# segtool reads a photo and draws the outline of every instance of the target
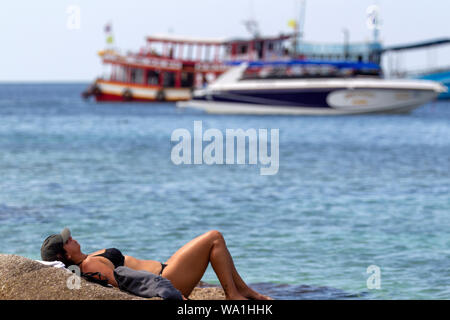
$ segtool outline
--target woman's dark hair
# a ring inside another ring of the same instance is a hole
[[[57,257],[58,261],[61,261],[66,267],[66,268],[70,266],[75,264],[75,263],[66,257],[66,251],[62,248],[61,252],[59,253],[58,253]]]

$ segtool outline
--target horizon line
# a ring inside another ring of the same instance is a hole
[[[83,84],[92,82],[92,78],[91,80],[78,80],[56,79],[44,80],[46,79],[38,80],[1,80],[0,78],[0,85],[5,84],[55,84],[59,83],[64,84],[62,83],[69,84],[76,84],[74,83],[80,84],[84,83]]]

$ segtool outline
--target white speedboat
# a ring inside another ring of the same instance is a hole
[[[377,113],[406,113],[431,101],[447,89],[437,82],[421,80],[389,80],[381,78],[381,70],[378,65],[367,63],[300,61],[290,61],[243,63],[232,68],[207,87],[203,89],[195,91],[192,100],[178,103],[178,107],[190,107],[202,109],[209,113],[232,114],[278,114],[301,115],[331,115]]]

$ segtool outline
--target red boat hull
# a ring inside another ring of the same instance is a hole
[[[163,88],[156,86],[152,86],[140,85],[118,82],[98,80],[82,95],[87,98],[90,96],[94,96],[97,102],[166,102],[185,101],[191,98],[191,88]]]

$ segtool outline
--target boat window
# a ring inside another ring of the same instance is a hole
[[[181,75],[181,87],[189,88],[194,86],[194,73],[190,72],[182,72]]]
[[[255,49],[257,53],[258,59],[262,59],[263,57],[264,48],[263,46],[263,42],[259,41],[255,43]]]
[[[379,69],[362,68],[357,69],[351,68],[339,68],[333,65],[323,64],[324,65],[312,64],[304,64],[300,65],[284,65],[278,66],[248,67],[241,80],[266,79],[275,79],[298,78],[339,78],[359,76],[380,76],[381,74]]]
[[[159,72],[158,72],[154,70],[148,70],[147,75],[147,84],[150,85],[158,85],[159,83]]]
[[[248,50],[248,46],[246,45],[241,45],[239,48],[239,53],[242,54],[246,54]]]
[[[116,75],[116,65],[112,64],[110,64],[105,67],[107,67],[105,75],[101,78],[103,79],[113,81],[115,81]]]
[[[143,84],[144,82],[144,71],[143,69],[133,68],[131,70],[130,76],[131,74],[131,80],[130,78],[131,83]]]
[[[232,53],[232,47],[231,45],[227,45],[225,48],[225,56],[227,57],[231,57]]]
[[[115,81],[123,82],[127,82],[127,69],[125,67],[121,66],[117,66],[115,74]]]
[[[165,72],[164,74],[163,87],[175,87],[175,73],[173,72]]]

